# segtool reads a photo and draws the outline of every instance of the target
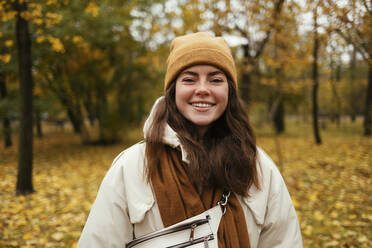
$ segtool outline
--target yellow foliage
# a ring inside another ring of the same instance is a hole
[[[58,233],[54,233],[52,236],[53,239],[57,241],[59,241],[63,239],[64,235],[63,233],[57,232]]]
[[[92,15],[94,17],[98,16],[99,12],[99,7],[93,2],[89,2],[88,6],[85,8],[85,12]]]
[[[146,65],[149,61],[151,58],[146,56],[143,56],[136,58],[136,63],[143,65]]]
[[[41,18],[34,18],[36,19],[32,19],[32,22],[38,25],[44,24],[43,23],[43,19]]]
[[[335,211],[332,211],[330,215],[332,218],[336,218],[340,215]]]
[[[23,239],[25,240],[29,240],[33,238],[33,235],[30,233],[26,233],[23,235]]]
[[[42,94],[42,92],[41,87],[37,86],[35,86],[33,91],[33,95],[37,96]]]
[[[13,45],[13,40],[6,40],[5,42],[5,46],[8,47],[12,47]]]
[[[312,230],[313,230],[312,226],[306,226],[305,230],[303,232],[305,235],[310,236],[312,234]]]
[[[0,61],[4,62],[5,64],[9,63],[11,59],[11,55],[9,54],[5,54],[1,55],[0,53]]]
[[[40,24],[45,23],[45,26],[48,28],[50,28],[55,25],[59,23],[62,19],[63,18],[62,15],[55,13],[51,12],[47,12],[44,19],[38,18],[34,18],[36,19],[32,21],[36,24],[38,25],[42,25]]]
[[[19,244],[17,241],[13,241],[8,244],[11,246],[17,246],[18,248]]]
[[[6,22],[10,20],[14,20],[17,14],[17,12],[15,11],[5,11],[7,12],[3,12],[1,16],[1,20],[2,22]]]
[[[94,60],[95,59],[101,59],[104,55],[104,53],[99,49],[93,49],[91,52],[91,54]]]
[[[52,46],[52,49],[57,52],[64,53],[65,51],[64,46],[59,38],[55,38],[55,37],[48,36],[48,40]]]
[[[31,8],[36,8],[41,4],[34,3],[36,2],[30,2],[32,3],[28,3],[28,7]]]
[[[28,5],[33,8],[31,12],[32,13],[30,13],[33,18],[41,18],[43,16],[42,13],[42,6],[41,4],[37,4],[35,3],[36,4]]]
[[[277,85],[277,81],[273,78],[262,78],[264,79],[260,80],[260,83],[264,85],[273,86]]]
[[[83,38],[80,36],[74,36],[72,39],[73,42],[75,43],[79,43],[83,41]]]
[[[57,0],[47,0],[46,5],[53,5],[57,3]]]
[[[36,42],[38,43],[42,43],[45,39],[45,37],[44,36],[40,36],[36,38]]]
[[[279,138],[282,151],[282,172],[285,179],[297,212],[300,217],[300,221],[305,247],[372,247],[372,236],[368,230],[370,226],[369,213],[372,209],[366,204],[372,188],[367,184],[371,182],[370,176],[372,172],[371,164],[372,158],[369,151],[372,146],[372,140],[353,137],[334,137],[326,136],[324,145],[318,146],[314,145],[312,139],[298,138]],[[260,145],[277,161],[275,143],[269,138],[258,138]],[[290,147],[296,147],[296,149],[287,149]]]
[[[315,220],[320,221],[322,221],[324,219],[324,215],[319,211],[315,211],[314,216]]]
[[[30,11],[24,11],[20,13],[20,16],[24,19],[28,21],[32,19],[32,15]]]
[[[310,194],[309,197],[310,202],[315,202],[317,199],[317,194],[319,193],[316,192],[314,192]]]
[[[59,15],[55,13],[49,12],[47,14],[46,12],[46,17],[52,19],[54,19],[58,18]]]

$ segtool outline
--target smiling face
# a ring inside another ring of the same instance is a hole
[[[209,65],[197,65],[184,69],[179,75],[176,80],[175,98],[178,111],[187,119],[196,125],[201,134],[205,132],[209,125],[219,118],[225,111],[228,101],[228,84],[226,74],[216,67]]]

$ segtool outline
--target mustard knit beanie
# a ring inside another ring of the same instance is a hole
[[[225,72],[234,83],[237,89],[237,75],[234,61],[229,47],[223,37],[214,37],[207,33],[199,32],[178,37],[173,40],[170,47],[170,53],[167,62],[167,69],[165,77],[165,84],[164,89],[166,90],[170,82],[184,69],[191,66],[204,64],[216,66]]]

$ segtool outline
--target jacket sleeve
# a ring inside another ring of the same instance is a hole
[[[132,224],[130,223],[128,213],[123,181],[123,168],[118,161],[120,159],[116,159],[104,178],[99,189],[96,199],[92,207],[86,223],[79,240],[77,248],[121,248],[125,247],[125,243],[132,240],[133,230]],[[118,157],[122,155],[121,153]]]
[[[258,242],[258,248],[301,248],[303,247],[301,234],[299,225],[295,210],[291,200],[290,196],[283,179],[275,165],[270,158],[271,167],[269,193],[265,218]]]

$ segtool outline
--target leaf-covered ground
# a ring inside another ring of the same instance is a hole
[[[349,133],[344,129],[344,135],[329,133],[323,137],[324,145],[315,146],[309,128],[300,135],[289,133],[277,138],[270,134],[261,131],[258,136],[258,143],[273,159],[279,166],[286,181],[299,217],[305,247],[366,247],[372,247],[372,186],[371,182],[372,164],[372,139],[362,138],[359,134]],[[0,247],[75,247],[101,181],[113,159],[127,145],[121,144],[113,146],[81,146],[78,137],[66,132],[48,134],[44,139],[35,141],[34,179],[35,194],[27,196],[14,196],[17,166],[16,147],[9,149],[0,148]]]

